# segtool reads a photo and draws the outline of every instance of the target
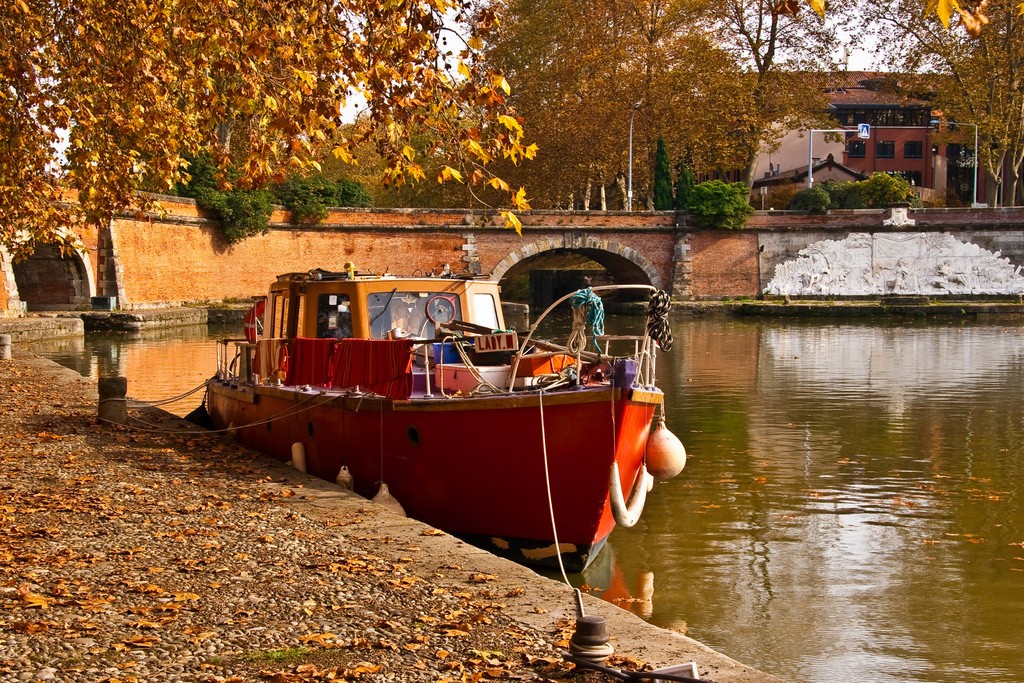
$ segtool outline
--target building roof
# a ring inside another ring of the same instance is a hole
[[[830,153],[826,158],[814,164],[813,171],[815,175],[826,171],[830,173],[830,177],[824,180],[835,180],[837,175],[842,176],[849,176],[849,181],[866,179],[866,175],[835,160],[834,156]],[[752,188],[758,188],[762,186],[774,186],[792,183],[799,183],[807,179],[808,166],[804,165],[777,174],[755,180]]]
[[[905,107],[930,107],[930,95],[917,77],[887,72],[849,71],[838,73],[832,89],[829,93],[830,106],[838,108]]]

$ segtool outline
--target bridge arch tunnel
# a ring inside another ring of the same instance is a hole
[[[658,277],[654,269],[635,253],[626,255],[600,248],[587,247],[575,248],[556,247],[541,250],[517,259],[515,254],[504,260],[492,273],[492,277],[501,283],[503,300],[530,304],[531,311],[540,312],[559,297],[584,287],[614,284],[633,284],[658,285]],[[609,297],[610,301],[644,300],[647,296],[642,292],[630,292]]]
[[[39,244],[32,255],[13,263],[13,271],[19,299],[26,304],[28,311],[57,310],[72,310],[89,304],[94,291],[92,272],[82,253],[73,250],[64,254],[56,244]]]

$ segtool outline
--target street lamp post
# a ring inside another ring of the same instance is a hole
[[[640,109],[640,103],[638,102],[632,106],[631,111],[629,127],[628,165],[627,212],[632,212],[632,200],[633,196],[632,187],[633,146],[633,126],[635,114]]]
[[[816,133],[847,133],[854,132],[847,128],[841,128],[837,129],[810,129],[808,132],[808,160],[807,187],[810,188],[813,186],[813,135]]]

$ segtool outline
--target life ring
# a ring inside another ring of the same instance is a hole
[[[266,298],[261,298],[247,311],[244,317],[244,333],[246,340],[250,343],[256,343],[258,340],[262,331],[263,323],[263,319],[265,312]]]

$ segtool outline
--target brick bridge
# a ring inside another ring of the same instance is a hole
[[[934,209],[914,211],[915,226],[883,226],[890,213],[879,210],[846,211],[818,217],[788,212],[757,212],[743,231],[697,229],[676,212],[529,212],[521,216],[524,225],[522,237],[504,228],[495,213],[468,210],[344,209],[334,210],[322,225],[292,225],[284,211],[274,213],[270,233],[228,246],[220,239],[216,223],[188,200],[163,198],[167,213],[143,218],[120,216],[105,227],[82,235],[83,250],[62,258],[56,249],[42,248],[32,259],[16,264],[0,249],[0,316],[18,315],[23,311],[88,306],[91,297],[115,297],[122,308],[140,308],[253,296],[263,293],[271,280],[280,273],[316,268],[341,271],[350,260],[361,270],[400,274],[439,273],[445,263],[456,273],[471,273],[510,283],[536,269],[560,269],[569,259],[601,266],[615,282],[651,284],[681,298],[704,299],[757,296],[774,273],[775,265],[795,257],[800,249],[823,239],[842,239],[852,232],[940,232],[1000,253],[1016,264],[1024,264],[1024,209]]]

